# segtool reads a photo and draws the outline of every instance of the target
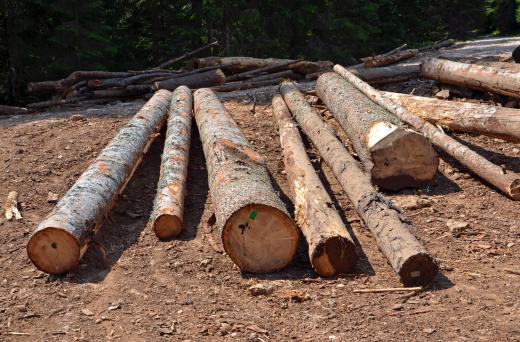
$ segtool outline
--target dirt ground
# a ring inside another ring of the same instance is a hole
[[[241,273],[228,257],[215,251],[204,228],[212,212],[203,151],[195,128],[192,138],[185,216],[185,230],[179,239],[160,243],[147,225],[158,178],[163,139],[156,141],[129,184],[108,221],[103,226],[75,271],[63,277],[49,276],[37,270],[28,259],[25,248],[31,232],[54,206],[46,200],[50,191],[62,196],[143,102],[114,107],[120,115],[104,115],[104,109],[0,120],[0,200],[5,199],[9,191],[18,190],[23,220],[0,222],[0,341],[148,341],[152,340],[197,341],[229,340],[246,341],[349,341],[353,340],[394,341],[438,340],[443,341],[520,341],[520,276],[505,270],[520,269],[520,204],[508,199],[470,174],[465,168],[443,154],[438,174],[431,186],[385,194],[401,207],[414,226],[413,231],[440,264],[441,273],[426,291],[410,295],[401,293],[363,294],[353,293],[354,289],[402,286],[398,278],[379,251],[369,231],[363,227],[344,193],[328,168],[309,145],[309,153],[340,213],[349,224],[357,240],[360,259],[355,273],[327,279],[318,277],[310,266],[303,239],[296,257],[289,267],[277,273],[262,275]],[[269,105],[248,103],[227,102],[226,106],[256,150],[267,158],[267,164],[282,198],[292,213],[277,132]],[[456,138],[506,169],[520,173],[520,146],[497,139],[453,133]],[[429,82],[412,81],[386,88],[408,92],[414,89],[426,95],[439,85]],[[256,283],[274,287],[272,294],[253,296],[247,289]],[[451,232],[448,226],[454,219],[466,226],[460,234]],[[324,117],[342,139],[346,139],[329,113],[323,112]]]

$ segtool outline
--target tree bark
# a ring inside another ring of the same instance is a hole
[[[371,84],[378,84],[389,83],[407,80],[419,76],[421,68],[420,64],[405,64],[403,65],[398,65],[376,68],[359,68],[353,69],[349,68],[349,71],[363,80]]]
[[[184,201],[186,190],[187,168],[188,167],[192,120],[192,110],[193,102],[191,90],[185,86],[181,86],[176,89],[173,94],[167,124],[167,128],[161,166],[161,171],[152,213],[151,218],[153,229],[157,237],[162,240],[174,237],[181,233],[183,226]]]
[[[368,96],[374,101],[420,132],[434,144],[479,176],[513,199],[520,200],[520,175],[514,174],[506,174],[502,168],[492,163],[459,142],[445,134],[430,123],[413,114],[401,105],[395,103],[352,74],[340,65],[336,65],[334,69],[337,73],[344,77],[358,89]]]
[[[490,92],[496,94],[520,98],[520,73],[509,70],[499,69],[491,67],[478,65],[462,63],[432,58],[423,61],[421,69],[421,76],[444,83],[467,87],[473,89]]]
[[[185,85],[191,89],[195,89],[199,88],[212,86],[225,83],[225,76],[221,69],[215,69],[202,73],[194,74],[183,77],[177,77],[162,81],[154,83],[154,89],[163,89],[174,90],[181,85]]]
[[[379,55],[371,57],[363,58],[362,60],[365,68],[370,68],[379,67],[396,63],[403,60],[411,58],[416,56],[419,50],[413,49],[404,50],[396,51],[386,54]]]
[[[285,69],[289,69],[289,66],[295,63],[302,61],[303,60],[289,60],[282,63],[271,64],[248,71],[237,74],[232,75],[226,78],[227,82],[234,81],[248,79],[252,78],[262,73],[269,73]]]
[[[318,95],[338,121],[347,134],[367,173],[370,173],[373,183],[390,190],[397,190],[407,187],[415,187],[425,185],[434,178],[439,163],[437,155],[430,143],[423,137],[415,132],[404,129],[399,119],[372,101],[340,76],[335,73],[326,73],[318,78],[316,89]]]
[[[27,108],[17,107],[2,105],[0,105],[0,115],[13,115],[28,114],[29,112]]]
[[[520,110],[510,108],[465,102],[457,102],[390,92],[383,92],[382,94],[396,103],[404,107],[409,111],[425,120],[438,125],[455,132],[464,132],[491,136],[518,143],[520,142]]]
[[[95,231],[99,229],[103,220],[114,206],[118,196],[123,190],[163,125],[166,119],[167,111],[171,98],[171,93],[167,91],[160,91],[147,103],[111,141],[57,204],[53,211],[41,222],[30,238],[27,247],[28,256],[38,269],[50,274],[62,274],[72,269],[79,261],[87,247],[88,242]]]
[[[217,57],[213,56],[211,57],[201,58],[192,60],[193,65],[198,68],[216,65],[222,65],[227,64],[228,66],[222,69],[228,74],[234,74],[269,66],[278,66],[281,64],[289,63],[290,67],[289,68],[294,71],[303,74],[312,73],[331,65],[331,62],[325,61],[312,62],[310,61],[301,61],[286,59],[280,59],[272,58],[262,59],[250,57]]]
[[[211,87],[210,89],[216,92],[227,92],[246,89],[256,88],[270,85],[277,84],[284,80],[283,76],[277,78],[258,81],[245,81],[229,83],[224,84],[217,86]]]
[[[250,100],[254,100],[258,103],[269,103],[274,95],[279,93],[279,85],[271,85],[252,89],[233,91],[229,92],[217,93],[217,97],[222,101],[237,101],[249,99]],[[301,92],[307,92],[313,90],[315,87],[316,82],[314,81],[307,82],[295,83]]]
[[[279,128],[280,140],[284,158],[284,163],[295,209],[295,218],[298,225],[301,229],[308,243],[308,252],[311,264],[318,274],[327,277],[340,273],[350,272],[355,266],[357,256],[354,243],[341,218],[335,209],[332,201],[316,173],[308,157],[302,140],[297,127],[293,121],[292,116],[283,99],[280,95],[276,95],[272,102],[275,118]]]
[[[257,273],[271,272],[284,268],[294,256],[298,242],[298,232],[293,222],[288,215],[285,207],[273,189],[263,157],[253,150],[234,121],[210,89],[199,89],[194,94],[194,104],[195,118],[199,131],[206,159],[211,197],[214,205],[217,226],[221,231],[221,237],[225,251],[242,270]]]
[[[318,112],[307,103],[304,97],[292,83],[284,83],[281,87],[282,94],[289,108],[299,124],[319,152],[324,161],[328,164],[362,220],[372,233],[380,250],[385,256],[392,267],[400,277],[401,281],[407,286],[425,285],[431,282],[437,273],[438,269],[434,260],[420,243],[410,232],[411,226],[401,212],[389,201],[375,190],[368,178],[361,170],[356,162],[344,146],[322,120]]]
[[[149,73],[145,73],[123,78],[100,79],[90,80],[88,81],[87,85],[89,89],[104,89],[118,87],[126,87],[126,86],[145,82],[152,79],[159,77],[167,77],[171,78],[172,74],[163,72],[151,72]]]
[[[140,96],[152,92],[152,87],[148,85],[130,85],[123,88],[113,88],[107,89],[95,90],[85,95],[88,97],[99,98],[112,98],[133,97]]]
[[[296,74],[291,70],[283,70],[285,71],[273,72],[275,73],[264,74],[252,77],[253,78],[248,79],[249,82],[257,82],[266,80],[270,80],[282,78],[295,78],[297,74]]]

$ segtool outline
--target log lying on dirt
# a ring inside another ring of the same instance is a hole
[[[340,65],[336,65],[334,69],[337,73],[344,77],[353,85],[377,103],[398,117],[403,121],[416,129],[438,147],[457,160],[463,165],[480,177],[491,184],[511,198],[515,200],[520,200],[520,175],[516,174],[506,174],[502,168],[490,162],[472,150],[447,135],[430,123],[415,115],[402,106],[387,98],[369,85],[358,78]]]
[[[181,86],[174,91],[171,102],[167,126],[164,148],[162,155],[161,172],[151,217],[154,232],[159,239],[164,240],[177,236],[181,233],[183,226],[184,201],[186,190],[186,184],[189,156],[192,119],[192,110],[193,102],[191,90],[185,86]]]
[[[167,80],[156,82],[154,84],[154,89],[164,89],[173,90],[182,85],[184,85],[192,89],[212,86],[225,83],[225,76],[221,69],[214,69],[201,73],[193,74],[183,77],[175,77]]]
[[[318,78],[316,89],[317,94],[338,121],[347,134],[367,173],[369,173],[373,182],[386,189],[393,190],[424,185],[432,181],[437,170],[439,161],[436,153],[428,140],[415,132],[404,129],[399,119],[375,103],[336,73],[325,73]]]
[[[224,249],[230,257],[242,270],[257,273],[271,272],[284,268],[294,256],[298,242],[298,230],[288,214],[285,207],[273,189],[263,157],[253,150],[235,122],[227,112],[212,91],[208,89],[199,89],[194,94],[194,102],[195,118],[200,134],[207,165],[209,186],[216,217],[216,223],[220,230]]]
[[[204,58],[192,59],[192,63],[197,68],[218,65],[228,65],[226,68],[222,67],[226,74],[233,74],[269,66],[277,66],[286,63],[290,63],[289,69],[302,74],[312,73],[331,65],[331,62],[325,61],[312,62],[310,61],[301,61],[285,59],[268,58],[264,59],[249,57],[217,57],[213,56]]]
[[[103,219],[113,207],[118,196],[123,190],[163,125],[165,120],[172,93],[163,90],[156,93],[152,98],[111,141],[57,204],[53,211],[41,222],[30,238],[27,247],[28,256],[38,269],[50,274],[61,274],[70,270],[77,264],[87,247],[88,242],[95,231],[99,229]]]
[[[304,97],[292,83],[284,83],[281,87],[281,91],[286,103],[299,124],[331,169],[352,203],[360,217],[372,233],[379,248],[385,256],[392,267],[400,277],[401,281],[407,286],[425,285],[431,282],[437,273],[438,269],[436,263],[424,248],[410,232],[410,225],[401,212],[389,201],[375,190],[368,178],[361,170],[357,163],[338,139],[322,120],[318,112],[307,103]]]
[[[366,82],[373,84],[380,84],[404,81],[413,78],[418,77],[420,72],[421,68],[420,64],[405,64],[401,65],[397,65],[377,68],[357,68],[348,70]]]
[[[371,57],[363,58],[362,60],[365,68],[370,68],[379,67],[396,63],[403,60],[411,58],[416,56],[419,50],[413,49],[407,49],[405,50],[393,51],[389,53],[384,54]]]
[[[17,107],[2,105],[0,105],[0,115],[17,115],[28,114],[29,112],[27,108]]]
[[[495,137],[514,142],[520,142],[520,110],[496,106],[463,102],[447,101],[434,98],[423,97],[391,92],[383,92],[382,94],[398,104],[404,107],[409,111],[425,120],[443,127],[452,131],[479,134]]]
[[[520,73],[509,70],[499,69],[491,67],[472,64],[461,63],[433,58],[429,58],[423,61],[421,69],[421,76],[444,83],[467,87],[469,88],[517,98],[520,98]]]
[[[327,277],[335,274],[351,272],[354,267],[357,259],[354,243],[341,218],[335,209],[329,196],[315,171],[308,157],[297,127],[293,121],[292,116],[283,99],[280,95],[276,95],[272,102],[274,113],[279,129],[281,146],[283,150],[284,162],[295,208],[295,218],[308,243],[308,251],[311,264],[318,274]]]

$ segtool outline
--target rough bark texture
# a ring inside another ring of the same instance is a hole
[[[162,77],[171,77],[173,73],[163,72],[151,72],[149,73],[136,75],[128,77],[122,78],[100,79],[93,80],[89,80],[87,84],[89,89],[105,89],[115,87],[125,87],[133,84],[145,82],[151,79]]]
[[[27,249],[29,257],[36,267],[45,272],[55,274],[60,274],[68,271],[76,265],[82,256],[93,233],[98,230],[104,218],[113,207],[118,196],[123,190],[151,144],[164,124],[168,107],[170,103],[171,93],[167,91],[159,91],[153,97],[118,133],[57,204],[53,211],[40,223],[28,242]]]
[[[86,95],[87,97],[98,98],[108,98],[129,97],[140,96],[144,94],[150,93],[152,90],[151,86],[147,85],[130,85],[123,88],[115,88],[107,89],[95,90],[90,93]]]
[[[352,74],[340,65],[335,65],[334,70],[345,78],[361,91],[383,107],[420,132],[434,144],[456,159],[474,173],[494,186],[513,199],[520,200],[520,175],[514,174],[505,174],[502,168],[492,163],[462,144],[447,135],[430,123],[415,115],[402,106],[395,103]]]
[[[181,86],[174,91],[171,102],[167,126],[164,149],[162,156],[161,171],[155,199],[150,221],[152,222],[154,232],[159,239],[168,239],[176,236],[180,234],[183,228],[183,223],[184,201],[186,190],[187,169],[188,167],[191,131],[193,100],[191,90],[185,86]]]
[[[0,105],[0,115],[13,115],[28,114],[28,110],[27,108],[8,106],[4,105]]]
[[[409,49],[405,50],[396,51],[388,54],[379,55],[372,57],[364,58],[363,61],[365,67],[368,68],[380,67],[383,66],[396,63],[403,60],[416,56],[419,50],[413,49]]]
[[[212,57],[193,59],[192,62],[198,68],[216,65],[229,65],[222,69],[228,74],[233,74],[269,66],[277,66],[281,64],[290,63],[289,69],[302,74],[312,73],[331,65],[331,62],[325,61],[312,62],[310,61],[301,61],[285,59],[268,58],[264,59],[249,57]]]
[[[465,102],[457,102],[390,92],[383,92],[383,95],[404,107],[411,112],[425,120],[439,125],[452,131],[473,133],[496,137],[514,142],[520,142],[520,110],[503,107]]]
[[[290,60],[285,62],[281,63],[272,64],[262,67],[241,73],[232,75],[227,78],[227,81],[233,81],[247,79],[252,78],[262,73],[269,73],[285,69],[289,69],[289,66],[292,64],[302,61],[303,60]]]
[[[295,219],[308,243],[308,251],[311,264],[318,274],[322,276],[331,276],[338,273],[350,272],[354,268],[357,258],[354,243],[341,218],[335,209],[333,203],[315,171],[308,157],[298,129],[291,117],[292,116],[283,99],[280,95],[276,95],[273,99],[274,114],[279,128],[280,140],[283,151],[284,163],[295,209]]]
[[[473,64],[462,63],[432,58],[423,61],[421,69],[421,75],[426,78],[438,81],[444,83],[467,87],[473,89],[490,92],[502,95],[520,98],[520,73],[514,71],[501,69]]]
[[[262,103],[266,104],[271,102],[272,97],[279,93],[279,85],[273,85],[264,87],[245,90],[234,91],[225,93],[217,93],[218,98],[222,101],[227,101],[234,100],[236,101],[249,99],[258,103]],[[314,80],[309,82],[295,83],[301,92],[307,92],[312,91],[315,87],[316,83]]]
[[[369,173],[374,183],[387,189],[396,190],[407,187],[414,187],[423,185],[433,180],[438,166],[438,157],[431,145],[425,138],[414,132],[404,129],[399,119],[375,103],[336,73],[326,73],[318,78],[316,89],[317,94],[330,110],[347,134],[367,173]]]
[[[264,74],[253,77],[248,80],[251,82],[256,82],[266,80],[271,80],[281,78],[295,78],[296,76],[297,75],[301,77],[301,75],[296,74],[291,70],[283,70],[285,71],[281,71],[268,74]]]
[[[418,77],[420,72],[421,68],[420,64],[406,64],[402,65],[398,65],[376,68],[361,68],[349,69],[351,72],[366,82],[373,84],[379,84],[388,83],[406,80],[411,78]]]
[[[278,78],[268,79],[267,80],[255,81],[251,80],[239,82],[227,83],[222,85],[211,87],[210,89],[217,92],[227,92],[246,89],[256,88],[270,85],[277,84],[284,80],[283,76]]]
[[[362,172],[357,163],[338,139],[322,120],[316,110],[309,105],[302,94],[290,83],[284,83],[281,87],[281,91],[288,106],[300,126],[318,150],[321,156],[330,167],[355,208],[360,217],[373,234],[379,248],[385,256],[404,284],[408,286],[425,285],[432,281],[438,270],[436,263],[417,239],[410,232],[411,226],[399,209],[374,189],[366,175]]]
[[[221,69],[215,69],[202,73],[193,74],[183,77],[178,77],[154,83],[154,89],[164,89],[173,90],[182,85],[184,85],[192,89],[194,89],[222,84],[225,82],[225,76]]]
[[[271,272],[285,267],[292,259],[296,251],[298,240],[298,231],[288,215],[285,207],[273,189],[263,158],[253,150],[234,121],[210,89],[199,89],[194,94],[195,117],[201,138],[206,159],[211,197],[215,209],[216,223],[222,233],[222,239],[225,251],[242,270],[257,273]]]

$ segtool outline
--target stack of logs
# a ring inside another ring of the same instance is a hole
[[[416,74],[443,82],[520,98],[518,74],[488,66],[477,66],[430,58],[417,65],[368,68],[334,66],[333,71],[322,73],[316,81],[316,93],[346,133],[358,160],[353,157],[294,83],[288,80],[282,82],[272,100],[273,112],[279,132],[286,172],[294,205],[294,222],[272,185],[263,156],[253,149],[214,92],[234,82],[250,80],[265,72],[272,74],[308,73],[321,67],[318,63],[301,61],[262,60],[241,57],[213,58],[195,60],[198,70],[224,73],[230,82],[226,85],[192,91],[175,77],[155,82],[158,90],[148,102],[115,137],[58,203],[53,211],[38,227],[31,237],[27,247],[29,257],[40,270],[55,274],[67,272],[78,263],[93,235],[109,212],[159,131],[166,124],[166,135],[159,183],[150,222],[157,237],[162,240],[178,236],[183,228],[183,213],[192,120],[196,122],[206,157],[208,181],[218,227],[225,252],[243,271],[259,273],[272,272],[283,268],[291,262],[298,246],[299,228],[307,242],[310,263],[319,275],[325,276],[354,271],[357,258],[354,239],[338,213],[308,157],[298,126],[331,169],[361,219],[372,234],[379,248],[406,286],[428,285],[437,274],[438,267],[434,259],[413,235],[410,223],[399,209],[376,189],[393,190],[421,186],[433,181],[440,161],[434,147],[453,157],[470,170],[514,200],[520,200],[520,176],[495,165],[445,133],[432,123],[454,130],[495,136],[519,142],[520,115],[516,110],[492,108],[488,106],[458,103],[378,91],[364,81]]]

